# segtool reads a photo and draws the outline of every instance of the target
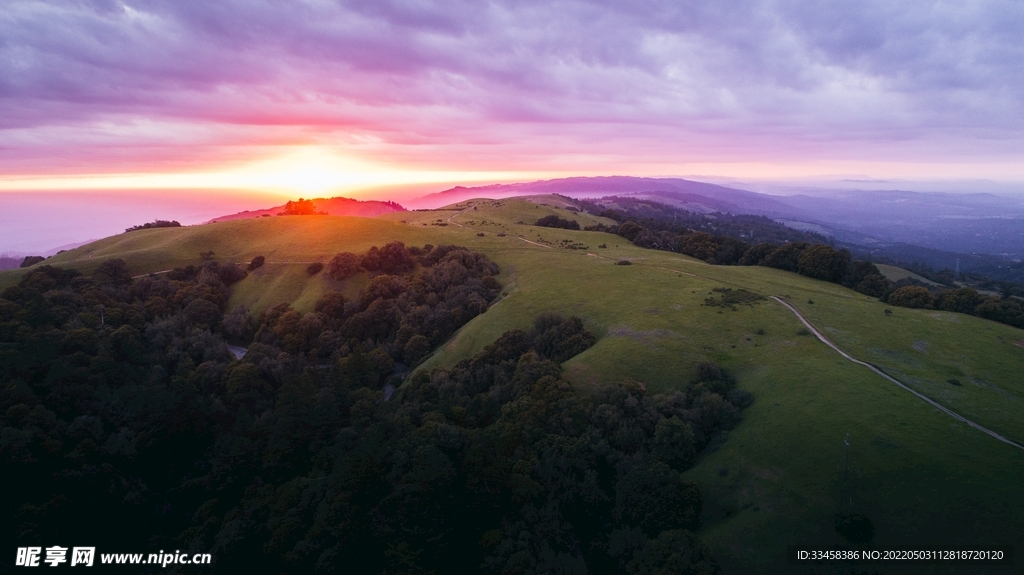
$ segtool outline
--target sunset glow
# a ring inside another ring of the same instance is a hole
[[[314,195],[349,192],[366,188],[419,183],[448,182],[492,182],[511,181],[525,174],[513,172],[428,171],[383,165],[335,155],[323,149],[310,146],[289,151],[278,157],[212,171],[168,173],[130,173],[8,177],[0,179],[0,190],[56,190],[179,189],[246,189],[277,193],[288,196],[297,194]],[[558,173],[530,173],[531,177],[557,177]]]
[[[988,180],[1020,189],[1024,180],[1024,83],[1019,72],[1024,11],[1019,3],[993,0],[978,3],[878,2],[832,5],[650,2],[643,7],[605,2],[450,3],[446,2],[157,2],[152,0],[68,3],[15,0],[5,3],[0,34],[0,193],[72,191],[178,194],[175,190],[206,190],[202,200],[248,192],[278,196],[351,195],[365,199],[393,186],[474,185],[573,176],[619,175],[778,180],[815,178]]]

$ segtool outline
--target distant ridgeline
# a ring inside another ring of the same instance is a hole
[[[313,201],[300,198],[296,201],[288,201],[285,205],[282,211],[276,214],[280,216],[293,215],[327,215],[326,212],[317,211]]]
[[[683,390],[650,396],[639,384],[602,385],[579,394],[561,376],[560,363],[591,347],[596,339],[578,318],[543,314],[528,331],[508,331],[477,355],[448,369],[421,370],[399,389],[407,365],[415,365],[499,297],[498,265],[482,254],[457,246],[407,247],[396,241],[362,254],[339,253],[323,270],[339,280],[368,272],[370,279],[354,299],[329,291],[305,315],[282,303],[253,316],[244,306],[224,313],[230,290],[249,273],[234,263],[211,261],[133,280],[123,260],[105,260],[91,276],[46,265],[27,271],[19,284],[0,293],[1,464],[6,473],[8,518],[0,523],[0,537],[12,545],[86,540],[99,547],[146,550],[158,542],[208,552],[236,572],[336,572],[350,567],[357,556],[361,573],[568,572],[584,564],[593,573],[720,572],[706,545],[692,533],[702,515],[699,488],[681,476],[716,433],[734,426],[751,399],[714,363],[700,364]],[[248,347],[241,361],[228,352],[227,343]],[[262,269],[259,256],[248,270]]]
[[[261,217],[322,215],[372,217],[397,211],[406,211],[401,205],[390,201],[359,201],[354,199],[339,197],[332,198],[300,199],[294,201],[289,201],[284,205],[260,210],[248,211],[218,217],[206,223]]]
[[[585,229],[615,233],[641,247],[682,253],[716,265],[759,265],[781,269],[813,278],[840,284],[895,306],[941,310],[970,314],[1024,329],[1024,301],[1015,296],[1024,295],[1024,289],[1015,284],[989,285],[1002,288],[1002,297],[981,295],[972,287],[958,287],[949,277],[938,274],[937,280],[947,285],[927,285],[909,278],[895,283],[884,277],[875,265],[866,261],[852,261],[849,251],[828,246],[825,238],[817,234],[792,229],[761,216],[720,214],[698,214],[649,201],[626,198],[612,198],[618,208],[608,209],[599,202],[578,202],[588,211],[619,223],[615,226],[597,225]],[[753,245],[741,240],[752,236],[764,240]]]

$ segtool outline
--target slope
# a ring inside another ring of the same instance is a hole
[[[1015,482],[1024,474],[1024,455],[957,421],[863,367],[851,363],[802,330],[799,320],[784,307],[767,299],[731,306],[705,304],[722,301],[721,287],[782,297],[846,352],[875,365],[944,406],[1020,443],[1024,438],[1024,384],[1018,378],[1024,367],[1024,331],[972,317],[935,311],[897,309],[887,316],[881,303],[841,287],[769,268],[717,267],[672,253],[639,249],[613,234],[534,227],[536,219],[552,214],[590,224],[594,217],[521,200],[472,200],[440,210],[397,213],[374,219],[320,217],[267,218],[176,229],[147,230],[108,238],[48,260],[88,271],[106,257],[123,257],[137,274],[198,261],[198,252],[212,249],[218,258],[245,261],[258,254],[267,256],[267,269],[240,282],[232,301],[256,307],[292,300],[308,310],[317,293],[332,287],[321,277],[305,277],[304,263],[345,251],[359,252],[395,239],[411,244],[459,243],[486,253],[502,266],[503,299],[466,326],[421,367],[451,365],[477,351],[508,329],[526,327],[538,313],[549,311],[578,315],[600,338],[595,346],[566,363],[566,375],[584,391],[591,382],[637,380],[653,391],[683,387],[696,361],[711,359],[725,366],[756,399],[737,428],[719,439],[688,474],[700,484],[706,500],[703,532],[730,574],[784,570],[785,545],[841,543],[833,525],[836,511],[866,514],[876,526],[876,544],[1016,542],[1024,539],[1024,496]],[[843,439],[850,434],[852,469],[842,473]],[[22,272],[0,274],[0,282],[16,281]]]

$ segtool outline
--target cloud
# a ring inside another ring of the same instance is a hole
[[[952,2],[834,2],[524,1],[493,2],[413,0],[332,2],[326,0],[213,2],[172,0],[50,2],[11,0],[0,17],[0,139],[2,170],[63,169],[87,163],[116,170],[135,163],[218,161],[237,157],[242,149],[315,142],[414,162],[534,162],[550,154],[636,160],[653,150],[660,162],[682,157],[712,160],[837,156],[931,158],[1020,154],[1022,139],[1024,5],[1012,1]]]

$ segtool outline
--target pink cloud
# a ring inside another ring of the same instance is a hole
[[[1012,162],[1022,151],[1024,79],[1018,74],[1024,18],[1020,5],[1007,1],[938,6],[925,2],[814,5],[746,1],[734,4],[651,2],[641,5],[609,2],[245,2],[46,2],[14,0],[0,18],[0,173],[21,174],[177,170],[244,161],[281,146],[318,144],[374,160],[447,169],[580,169],[710,162],[869,160],[944,161],[999,159]]]

